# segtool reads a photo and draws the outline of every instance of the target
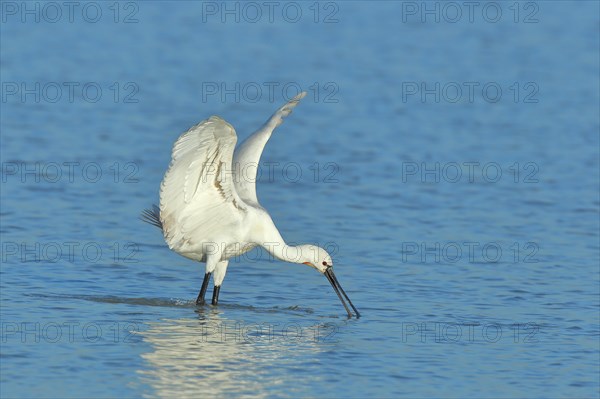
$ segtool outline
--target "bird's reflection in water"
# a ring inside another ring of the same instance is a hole
[[[198,318],[171,319],[149,324],[147,330],[139,332],[144,342],[151,344],[152,351],[141,355],[147,362],[145,369],[138,371],[143,383],[150,385],[154,392],[151,396],[168,397],[187,397],[232,396],[237,397],[296,396],[302,393],[302,388],[306,384],[317,383],[322,379],[316,372],[307,373],[302,384],[298,384],[298,374],[304,368],[315,367],[320,352],[329,348],[334,339],[330,339],[331,333],[336,327],[327,324],[319,325],[280,324],[267,322],[249,323],[228,319],[216,309],[211,309],[204,313],[200,313]]]

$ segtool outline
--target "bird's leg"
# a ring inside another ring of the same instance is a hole
[[[219,261],[216,265],[214,271],[214,285],[212,301],[212,305],[217,305],[221,286],[225,276],[228,265],[228,260],[223,261]]]
[[[204,277],[200,292],[197,298],[196,303],[198,305],[204,305],[205,303],[205,296],[209,282],[212,273],[208,272],[207,272]]]
[[[218,300],[220,289],[222,287],[218,286],[214,286],[212,300],[212,305],[216,305],[218,304]]]

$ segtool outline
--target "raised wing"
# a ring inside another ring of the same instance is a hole
[[[236,174],[235,183],[238,194],[242,200],[249,203],[258,204],[256,192],[256,177],[259,163],[263,150],[273,131],[277,127],[283,122],[283,119],[291,113],[293,109],[306,94],[306,92],[302,92],[276,111],[262,127],[244,141],[235,152],[233,159]]]
[[[189,129],[186,133],[182,134],[173,146],[171,162],[162,182],[160,193],[160,219],[165,239],[170,248],[185,251],[187,246],[192,251],[198,245],[211,240],[217,240],[219,236],[227,234],[228,229],[240,221],[246,206],[236,192],[233,180],[232,159],[237,137],[234,128],[221,118],[213,116]]]

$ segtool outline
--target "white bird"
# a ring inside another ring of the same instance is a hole
[[[239,256],[257,246],[261,246],[277,259],[310,266],[326,276],[350,317],[353,317],[344,299],[345,298],[359,318],[359,313],[342,288],[333,271],[333,263],[328,251],[313,245],[290,246],[286,244],[267,211],[259,204],[256,193],[256,174],[262,152],[273,131],[307,93],[302,92],[276,111],[265,124],[241,144],[234,153],[237,137],[234,127],[218,116],[212,116],[196,125],[180,136],[173,146],[171,163],[161,183],[160,196],[160,207],[153,206],[142,214],[143,220],[160,228],[170,249],[187,258],[206,263],[206,272],[196,303],[202,306],[211,275],[214,280],[212,304],[217,305],[220,290],[231,257]]]

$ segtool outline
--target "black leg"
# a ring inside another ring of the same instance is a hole
[[[203,305],[205,302],[205,296],[209,282],[211,275],[211,273],[206,273],[198,296],[196,302],[197,305]]]
[[[220,286],[214,286],[213,294],[212,299],[212,305],[217,305],[218,303],[218,299],[220,290]]]

